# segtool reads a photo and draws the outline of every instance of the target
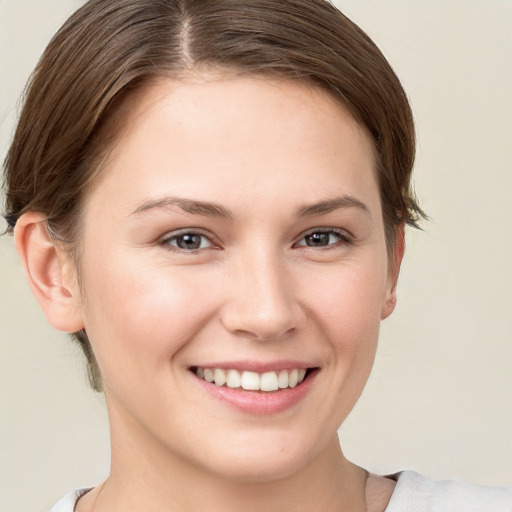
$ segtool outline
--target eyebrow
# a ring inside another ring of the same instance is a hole
[[[133,211],[130,215],[148,211],[154,209],[168,209],[176,206],[186,212],[191,214],[215,217],[229,218],[233,217],[232,213],[221,205],[212,202],[200,201],[177,197],[164,197],[166,198],[152,199],[144,202]]]
[[[360,200],[350,195],[344,195],[328,200],[322,201],[317,203],[301,206],[297,211],[297,217],[310,216],[317,216],[327,214],[338,209],[353,208],[357,208],[362,210],[371,216],[369,208]]]
[[[171,196],[157,199],[151,199],[144,202],[133,211],[130,215],[141,213],[154,209],[165,209],[177,207],[190,214],[231,219],[233,218],[232,212],[221,205],[211,202],[195,200]],[[332,199],[304,205],[298,208],[296,215],[297,217],[318,216],[327,214],[338,209],[351,208],[358,208],[370,215],[370,211],[364,203],[355,197],[348,195],[344,195]]]

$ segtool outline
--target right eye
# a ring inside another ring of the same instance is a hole
[[[208,237],[201,233],[191,231],[189,232],[183,232],[176,234],[171,234],[161,239],[160,244],[170,250],[184,252],[196,252],[202,249],[208,248],[213,246],[213,244]]]

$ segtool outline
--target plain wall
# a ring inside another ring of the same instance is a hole
[[[415,184],[421,202],[432,219],[424,232],[408,232],[408,244],[400,282],[397,311],[384,324],[374,371],[364,395],[341,430],[342,445],[350,459],[376,472],[385,473],[411,468],[436,478],[459,478],[483,484],[512,485],[512,33],[512,2],[493,0],[349,0],[336,2],[348,16],[365,29],[385,53],[400,76],[411,99],[417,123],[418,147]],[[88,389],[80,355],[65,335],[52,331],[29,291],[10,236],[0,237],[0,509],[11,512],[44,510],[73,487],[97,483],[108,474],[109,455],[108,426],[102,398]],[[69,0],[0,0],[0,157],[4,157],[16,120],[17,102],[25,82],[51,35],[81,2]]]

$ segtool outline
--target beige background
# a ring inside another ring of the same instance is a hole
[[[399,291],[398,311],[384,324],[376,366],[364,396],[340,432],[348,457],[372,470],[385,473],[410,467],[435,478],[460,478],[483,484],[512,485],[512,69],[512,2],[492,0],[385,0],[342,0],[336,3],[371,35],[393,63],[412,100],[420,140],[415,180],[419,196],[432,219],[424,233],[410,233]],[[81,359],[66,337],[48,327],[28,289],[14,251],[11,237],[0,237],[0,395],[1,419],[0,442],[0,509],[11,512],[43,510],[72,487],[96,483],[108,474],[108,424],[101,397],[87,389]],[[0,152],[3,159],[16,116],[16,103],[28,75],[51,35],[80,2],[69,0],[0,0]]]

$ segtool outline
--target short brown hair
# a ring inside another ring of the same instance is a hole
[[[79,241],[78,227],[83,198],[99,167],[99,158],[108,147],[108,127],[117,108],[130,93],[139,89],[150,80],[161,77],[179,78],[180,74],[192,68],[215,68],[242,73],[272,75],[287,79],[304,81],[327,90],[341,101],[368,132],[373,142],[377,159],[376,173],[380,191],[388,248],[393,241],[396,227],[405,223],[416,227],[423,214],[412,192],[410,180],[415,152],[415,132],[410,106],[399,80],[380,51],[366,34],[326,0],[90,0],[68,19],[48,45],[30,80],[16,132],[5,161],[6,179],[6,218],[11,232],[20,215],[27,211],[38,211],[46,216],[50,233],[62,242],[76,246]],[[101,390],[101,379],[87,335],[83,331],[73,334],[82,346],[89,362],[89,379],[94,390]]]

